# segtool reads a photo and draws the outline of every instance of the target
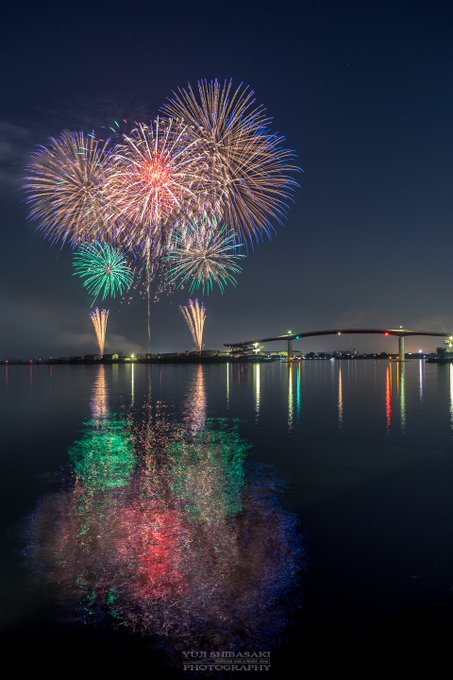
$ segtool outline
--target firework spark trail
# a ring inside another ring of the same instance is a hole
[[[174,293],[176,288],[175,284],[169,281],[169,267],[165,255],[157,260],[151,258],[152,302],[158,302],[163,295],[168,295]],[[129,304],[132,299],[134,293],[141,298],[147,297],[148,276],[146,262],[139,260],[135,260],[133,268],[133,281],[130,291],[130,295],[125,297],[124,301]]]
[[[29,214],[31,218],[39,220],[41,232],[53,242],[69,243],[74,245],[99,239],[103,240],[109,236],[109,230],[104,218],[105,212],[105,202],[104,183],[109,161],[108,140],[102,142],[98,141],[93,133],[87,135],[82,132],[63,132],[58,138],[50,138],[48,145],[39,147],[28,167],[28,174],[24,188],[27,194],[27,201],[30,206]]]
[[[238,285],[235,276],[243,271],[238,262],[246,256],[239,252],[242,244],[237,242],[237,238],[235,232],[224,224],[220,224],[215,217],[210,219],[204,218],[198,222],[190,222],[177,228],[173,238],[173,245],[169,250],[166,258],[170,266],[168,277],[169,284],[173,283],[181,287],[190,282],[189,290],[192,294],[197,288],[202,288],[202,294],[211,293],[216,283],[223,294],[227,284]]]
[[[107,243],[98,243],[92,244],[85,244],[73,254],[73,264],[74,274],[80,277],[89,293],[94,296],[92,305],[101,293],[103,301],[107,296],[121,295],[131,286],[133,274],[124,255]]]
[[[283,146],[284,138],[270,130],[271,119],[263,106],[256,106],[253,90],[241,84],[234,91],[231,80],[224,82],[201,80],[195,89],[189,84],[186,89],[180,88],[163,107],[163,113],[186,124],[193,138],[202,150],[214,183],[210,193],[211,204],[208,212],[219,216],[242,237],[252,242],[261,240],[264,235],[270,236],[273,230],[273,222],[281,223],[294,190],[298,185],[291,175],[300,169],[292,163],[296,154]]]
[[[100,310],[97,308],[91,312],[90,317],[94,326],[99,347],[100,356],[104,356],[105,343],[109,311],[104,309]]]
[[[201,305],[196,298],[195,300],[189,300],[188,305],[179,307],[187,323],[195,345],[196,350],[200,353],[202,352],[203,344],[203,334],[206,317],[206,310],[202,302]]]

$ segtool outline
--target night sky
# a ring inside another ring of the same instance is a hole
[[[71,251],[50,246],[27,220],[21,180],[30,151],[63,129],[91,129],[121,116],[133,120],[154,115],[172,89],[205,77],[248,82],[274,118],[274,128],[285,134],[304,172],[285,226],[247,258],[238,287],[206,297],[207,315],[205,338],[207,348],[221,347],[225,342],[282,333],[345,326],[403,326],[436,330],[453,330],[452,276],[453,236],[453,48],[452,35],[453,3],[444,1],[300,2],[159,3],[148,1],[123,2],[1,3],[1,48],[0,179],[2,246],[0,252],[0,358],[78,354],[97,350],[88,312],[91,299],[71,271]],[[128,307],[112,301],[107,351],[146,349],[146,302],[138,297]],[[188,301],[186,291],[161,300],[153,309],[153,351],[191,350],[191,339],[177,305]],[[396,349],[395,338],[316,338],[295,347],[309,351],[356,347],[360,350]],[[417,339],[408,343],[408,350],[435,347],[436,340]]]

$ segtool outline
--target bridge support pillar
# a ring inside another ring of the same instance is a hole
[[[292,340],[288,340],[287,343],[287,357],[288,361],[292,359],[293,357],[293,351],[292,344]]]
[[[399,337],[399,361],[405,361],[405,336],[401,335]]]

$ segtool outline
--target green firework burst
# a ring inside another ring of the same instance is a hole
[[[167,258],[169,265],[169,282],[174,284],[178,287],[189,285],[190,294],[201,288],[203,294],[210,294],[216,284],[223,293],[228,283],[235,286],[237,282],[235,276],[243,272],[239,262],[245,255],[239,251],[242,246],[237,240],[235,232],[222,223],[218,222],[216,218],[210,218],[205,217],[199,222],[194,222],[180,226],[176,231],[173,238],[173,244],[168,253]]]
[[[103,299],[123,294],[131,285],[133,278],[133,274],[124,255],[107,243],[97,242],[93,244],[85,244],[74,252],[73,259],[74,275],[79,276],[82,280],[84,286],[93,298],[92,305],[100,295]]]

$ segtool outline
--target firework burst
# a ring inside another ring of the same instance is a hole
[[[235,276],[243,271],[238,262],[246,255],[239,252],[242,244],[238,243],[235,232],[223,224],[219,224],[216,218],[211,219],[205,218],[198,222],[194,222],[183,225],[175,231],[173,247],[169,249],[167,257],[170,267],[168,277],[169,283],[174,283],[178,288],[190,282],[189,290],[192,294],[197,288],[201,288],[203,294],[212,292],[214,285],[218,285],[222,293],[228,284],[237,285]]]
[[[195,300],[189,300],[188,306],[180,306],[180,309],[188,325],[190,331],[197,351],[201,353],[203,346],[203,334],[206,317],[206,310],[202,302],[201,305],[196,298]]]
[[[199,142],[188,134],[186,125],[170,120],[163,120],[158,118],[149,125],[139,123],[115,149],[112,156],[112,168],[107,179],[105,187],[109,200],[109,221],[115,223],[118,237],[123,245],[135,251],[145,250],[147,260],[151,251],[151,257],[164,247],[170,235],[172,226],[178,217],[198,212],[208,191],[208,183],[201,154],[198,150]]]
[[[212,214],[220,215],[241,237],[250,241],[260,240],[265,235],[270,236],[274,222],[281,222],[286,213],[288,203],[297,184],[291,175],[299,169],[293,164],[294,152],[283,147],[284,138],[270,130],[271,118],[267,115],[264,107],[255,105],[254,92],[247,86],[239,85],[234,91],[231,80],[225,81],[222,86],[217,80],[212,81],[202,80],[195,89],[189,84],[187,89],[179,89],[163,107],[163,113],[181,121],[188,129],[203,155],[213,181],[210,210]]]
[[[25,187],[28,202],[30,206],[29,215],[40,223],[40,229],[52,242],[69,243],[74,245],[107,237],[108,232],[104,217],[104,182],[109,159],[108,140],[103,142],[98,141],[93,134],[86,135],[82,132],[64,132],[57,138],[50,138],[48,145],[40,147],[29,164]]]
[[[100,294],[104,300],[107,296],[121,295],[131,286],[133,274],[124,255],[107,243],[96,243],[94,244],[85,244],[73,254],[73,262],[74,274],[81,278],[85,287],[93,298],[92,305]]]

